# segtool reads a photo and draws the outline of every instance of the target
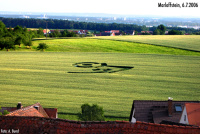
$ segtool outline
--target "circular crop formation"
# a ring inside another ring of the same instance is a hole
[[[91,68],[91,71],[89,72],[88,71],[82,72],[84,71],[80,72],[67,72],[69,73],[112,73],[122,71],[128,70],[133,68],[135,67],[125,66],[119,66],[107,65],[107,63],[90,62],[89,62],[81,62],[73,64],[74,67],[83,68]]]

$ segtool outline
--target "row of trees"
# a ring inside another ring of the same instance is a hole
[[[164,25],[160,25],[154,30],[153,34],[156,35],[165,35],[165,33],[167,29]],[[168,35],[182,35],[186,32],[182,30],[178,30],[172,29],[168,31]],[[194,33],[192,33],[198,35],[198,32]]]
[[[49,37],[77,37],[77,34],[73,32],[69,32],[68,30],[61,31],[61,32],[58,30],[54,30],[53,32],[49,34]]]

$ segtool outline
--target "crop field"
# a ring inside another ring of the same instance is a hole
[[[83,52],[79,51],[76,48],[75,44],[81,45],[77,43],[67,43],[72,45],[64,45],[63,49],[66,48],[65,52],[35,52],[34,48],[39,41],[35,41],[33,48],[30,52],[12,51],[10,52],[0,51],[0,106],[8,106],[15,107],[18,102],[22,102],[22,105],[26,106],[38,102],[40,102],[43,107],[58,108],[59,117],[73,120],[77,120],[77,113],[81,111],[81,105],[85,103],[93,104],[97,104],[103,107],[105,112],[106,120],[128,120],[132,105],[133,100],[167,100],[168,97],[172,97],[176,100],[200,100],[200,61],[200,56],[182,55],[166,54],[162,53],[152,54],[152,50],[149,54],[145,54],[144,50],[140,53],[116,53],[116,51],[106,47],[99,48],[91,47],[93,49],[100,51],[91,52],[86,52],[89,48],[86,43],[82,45]],[[58,50],[54,44],[59,43],[59,40],[55,41],[47,42],[50,47],[48,51]],[[72,49],[77,50],[76,52],[72,52]],[[99,52],[105,50],[110,50],[105,52]],[[90,41],[95,41],[95,39],[91,39]]]
[[[152,35],[138,35],[136,36],[107,36],[91,37],[93,38],[102,39],[119,40],[124,41],[137,42],[151,44],[162,46],[172,47],[185,49],[197,51],[200,51],[200,36],[198,35]]]
[[[37,40],[33,41],[33,45],[31,50],[30,49],[26,49],[24,46],[21,48],[16,47],[15,51],[37,51],[36,49],[39,43],[45,43],[50,47],[45,51],[52,52],[100,52],[109,52],[114,53],[112,52],[123,53],[139,53],[158,54],[163,54],[182,55],[191,55],[200,56],[200,52],[195,52],[184,50],[174,48],[170,48],[161,46],[157,46],[139,43],[130,42],[126,42],[110,40],[91,39],[89,38],[71,38],[67,39],[57,39],[41,40]],[[121,38],[118,35],[119,39]]]

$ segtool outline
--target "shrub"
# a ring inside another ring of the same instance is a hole
[[[47,46],[46,43],[40,43],[37,48],[38,50],[42,50],[43,51],[48,48],[48,44]]]
[[[103,108],[98,106],[99,105],[94,104],[91,106],[88,104],[84,104],[81,106],[82,112],[83,113],[79,113],[79,119],[83,121],[103,121],[105,120],[104,115],[104,113]]]

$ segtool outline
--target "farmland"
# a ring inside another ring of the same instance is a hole
[[[199,100],[200,92],[199,93],[200,75],[199,65],[200,57],[198,56],[179,56],[171,55],[149,54],[114,53],[108,53],[94,52],[92,53],[78,52],[15,52],[0,52],[0,89],[1,106],[16,106],[16,102],[21,102],[25,106],[38,102],[39,102],[45,107],[54,107],[58,108],[60,118],[64,118],[77,120],[76,114],[81,111],[80,107],[82,103],[98,104],[104,108],[105,114],[108,120],[128,120],[133,100],[143,99],[144,100],[148,99],[153,100],[166,100],[169,96],[174,98],[174,100]],[[90,62],[107,63],[108,65],[123,66],[130,66],[134,67],[133,69],[112,73],[69,73],[67,72],[91,71],[91,68],[82,69],[72,66],[73,64],[79,62]]]
[[[40,102],[43,107],[58,108],[59,118],[64,118],[74,120],[78,120],[77,115],[81,110],[80,106],[84,103],[97,104],[103,107],[105,112],[106,120],[128,120],[133,100],[167,100],[168,97],[172,97],[176,100],[199,100],[200,93],[199,89],[200,81],[200,53],[168,47],[163,47],[168,41],[157,42],[159,46],[151,45],[151,38],[146,44],[140,43],[134,43],[131,35],[129,41],[126,35],[124,38],[120,37],[103,37],[106,38],[112,38],[112,40],[81,38],[38,40],[33,41],[32,49],[28,49],[24,47],[20,48],[17,47],[15,51],[6,52],[6,50],[0,51],[0,106],[8,106],[15,107],[17,102],[21,102],[25,106]],[[35,49],[39,43],[45,43],[50,46],[45,52],[41,52]],[[189,45],[198,51],[197,43],[198,39],[195,35],[195,42]],[[188,43],[189,39],[177,47],[185,49],[184,45]],[[77,66],[90,66],[90,64],[95,64],[95,67],[82,68]],[[108,66],[99,67],[101,63]],[[113,38],[115,38],[122,41],[114,41]],[[176,45],[178,41],[174,40]],[[126,67],[129,69],[120,69]],[[147,39],[146,35],[143,40]]]
[[[162,46],[172,47],[185,49],[197,51],[200,51],[200,46],[199,44],[200,40],[200,36],[196,35],[166,35],[157,35],[151,36],[147,35],[143,35],[141,36],[108,36],[92,37],[95,38],[102,39],[119,40],[124,41],[137,42],[151,44]]]
[[[91,39],[89,38],[70,38],[68,39],[57,39],[41,40],[37,40],[33,41],[33,44],[32,49],[27,49],[24,47],[20,48],[16,47],[16,51],[37,51],[36,48],[37,47],[39,43],[45,43],[50,47],[45,51],[54,52],[100,52],[104,52],[131,53],[139,53],[158,54],[163,54],[182,55],[195,55],[200,56],[200,52],[194,52],[175,48],[171,48],[160,46],[151,45],[147,44],[130,42],[126,42],[110,40]]]

